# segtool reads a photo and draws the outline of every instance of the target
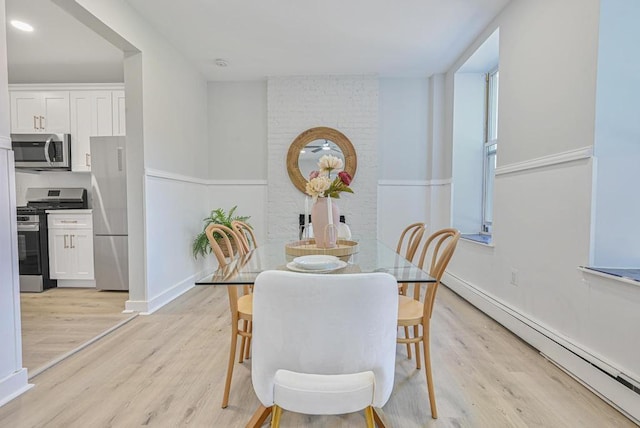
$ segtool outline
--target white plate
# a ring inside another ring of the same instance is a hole
[[[318,274],[331,272],[345,267],[349,264],[346,261],[338,260],[335,265],[329,268],[324,269],[314,270],[306,269],[298,267],[295,262],[289,262],[286,266],[289,270],[297,272],[308,273],[314,273]]]
[[[297,257],[292,261],[299,269],[316,270],[322,270],[331,268],[335,266],[338,261],[341,261],[336,256],[328,255],[309,255],[305,256]]]

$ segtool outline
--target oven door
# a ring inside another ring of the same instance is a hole
[[[18,248],[19,270],[19,275],[32,275],[37,276],[42,275],[42,259],[40,237],[40,227],[39,223],[18,223],[17,227],[18,233]]]

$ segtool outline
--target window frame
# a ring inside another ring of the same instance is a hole
[[[497,161],[498,129],[498,102],[499,80],[499,68],[497,66],[485,75],[486,82],[485,89],[485,116],[484,121],[483,152],[483,179],[482,202],[482,215],[481,234],[492,235],[493,219],[493,195],[495,179],[495,169]]]

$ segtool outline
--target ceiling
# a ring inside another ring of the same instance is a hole
[[[343,74],[376,74],[394,77],[424,77],[447,70],[453,62],[510,0],[405,0],[397,2],[386,0],[306,0],[281,0],[262,2],[207,0],[125,0],[143,16],[196,66],[208,80],[255,80],[273,76]],[[7,19],[19,19],[30,22],[37,29],[32,33],[23,33],[7,25],[9,83],[123,82],[122,53],[69,15],[49,0],[6,0]],[[215,59],[224,59],[229,66],[215,66]]]

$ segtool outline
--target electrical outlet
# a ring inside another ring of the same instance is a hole
[[[515,286],[518,286],[518,279],[519,281],[518,274],[518,270],[517,270],[513,268],[511,270],[511,279],[510,283]]]

